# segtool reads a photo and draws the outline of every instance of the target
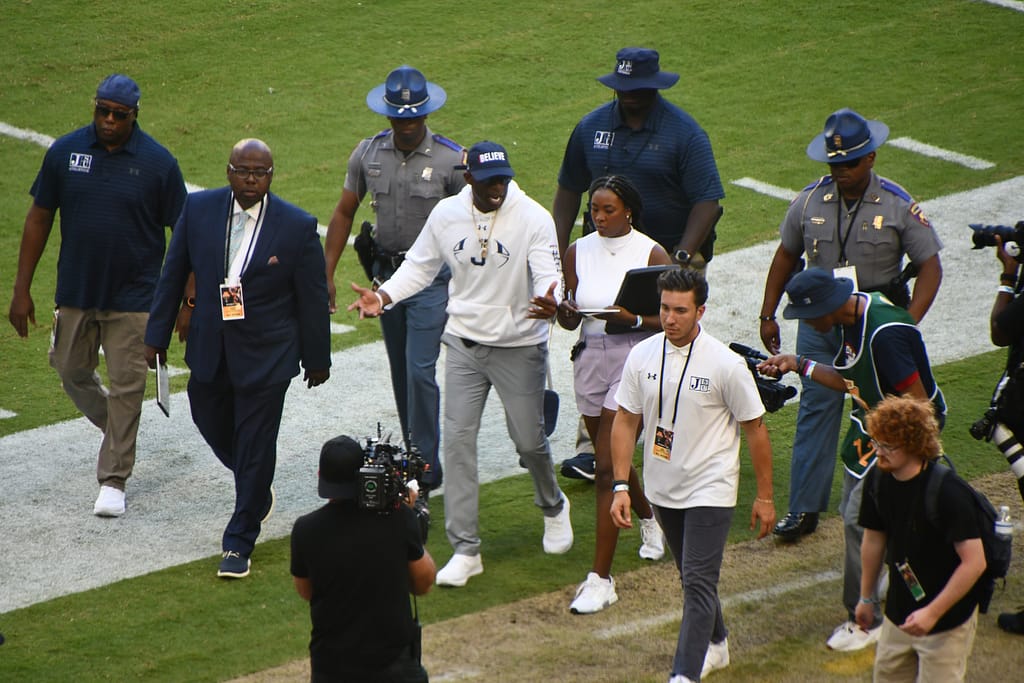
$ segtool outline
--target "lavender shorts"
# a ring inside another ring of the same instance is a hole
[[[585,347],[577,356],[574,362],[574,384],[577,407],[580,413],[585,416],[599,416],[603,407],[615,411],[618,407],[615,401],[615,394],[621,379],[621,373],[630,350],[639,342],[653,334],[647,330],[633,333],[610,335],[594,335],[585,337]]]

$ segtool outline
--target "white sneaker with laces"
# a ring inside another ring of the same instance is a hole
[[[542,543],[544,552],[550,554],[564,554],[572,548],[574,538],[570,515],[570,503],[568,498],[562,494],[563,508],[555,517],[544,516],[545,529]]]
[[[862,649],[878,641],[881,629],[881,625],[865,632],[855,622],[847,621],[836,628],[826,644],[830,650],[848,652]]]
[[[437,572],[435,580],[436,584],[442,586],[462,587],[466,585],[468,579],[483,572],[482,560],[480,555],[471,555],[454,554],[443,568]]]
[[[672,675],[669,679],[669,683],[694,683],[692,680],[681,674]]]
[[[617,602],[618,597],[615,591],[614,577],[604,579],[594,572],[589,572],[585,580],[578,588],[574,599],[570,606],[570,611],[575,614],[588,614],[595,613]]]
[[[663,533],[656,519],[653,516],[648,519],[639,519],[642,545],[639,550],[639,557],[648,560],[660,560],[664,555],[664,540]]]
[[[107,485],[101,485],[99,493],[94,506],[94,515],[104,517],[119,517],[124,513],[126,508],[124,491]]]
[[[729,665],[730,660],[727,637],[720,643],[709,643],[702,669],[701,678],[703,678],[713,671],[725,668]]]

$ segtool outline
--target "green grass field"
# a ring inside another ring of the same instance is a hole
[[[0,7],[0,122],[56,137],[88,122],[96,84],[111,71],[128,72],[142,87],[141,125],[176,154],[187,181],[209,188],[225,184],[224,165],[233,142],[249,136],[264,138],[276,153],[274,191],[328,221],[340,192],[345,160],[358,139],[384,128],[388,122],[365,107],[365,94],[401,62],[415,65],[448,90],[448,104],[429,119],[433,129],[466,144],[489,138],[507,145],[522,188],[544,204],[550,204],[565,140],[579,118],[611,95],[594,78],[612,69],[616,50],[628,44],[659,48],[663,67],[683,76],[666,97],[691,112],[710,134],[727,194],[718,245],[725,251],[776,238],[785,203],[729,184],[743,176],[795,190],[825,171],[803,153],[829,112],[846,105],[886,122],[894,133],[996,163],[981,172],[887,146],[879,152],[877,168],[924,200],[1024,175],[1024,153],[1019,124],[1024,92],[1024,14],[977,1],[911,0],[891,4],[843,0],[823,6],[792,0],[651,0],[626,6],[601,0],[527,1],[490,5],[449,2],[165,1],[116,6],[92,1],[13,0]],[[263,543],[254,576],[236,585],[216,581],[207,562],[189,564],[1,615],[0,680],[221,680],[304,656],[309,618],[288,577],[286,539]],[[482,522],[490,566],[507,568],[499,591],[470,585],[460,591],[436,591],[420,601],[421,616],[430,623],[578,582],[589,560],[593,536],[593,498],[587,485],[570,483],[578,541],[572,553],[536,565],[520,544],[536,523],[522,477],[487,485]],[[0,421],[1,436],[78,416],[45,359],[59,238],[55,232],[34,281],[38,327],[24,341],[6,324],[0,330],[0,408],[18,415]],[[965,429],[983,410],[1005,356],[997,352],[937,369],[951,409],[944,440],[964,473],[972,477],[1006,468],[994,448],[971,441]],[[36,144],[0,135],[0,284],[10,293],[30,187],[44,151]],[[779,508],[783,509],[795,407],[770,417]],[[335,337],[335,349],[378,339],[377,325],[341,312],[334,320],[357,326],[357,333]],[[440,564],[449,556],[437,503],[431,548]],[[616,571],[640,567],[631,546],[620,548]],[[357,277],[354,255],[345,255],[339,285]],[[734,538],[747,538],[745,514],[738,514]]]

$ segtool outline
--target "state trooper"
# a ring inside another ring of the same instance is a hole
[[[829,173],[808,186],[793,200],[780,227],[781,242],[775,254],[767,276],[760,316],[760,337],[772,355],[780,351],[779,327],[774,318],[784,287],[804,256],[808,266],[832,270],[834,275],[851,278],[859,291],[881,291],[895,303],[907,308],[916,323],[924,317],[935,297],[943,275],[938,253],[943,245],[917,203],[900,185],[873,172],[877,151],[890,132],[882,121],[870,120],[845,107],[829,115],[822,133],[815,136],[805,151],[811,159],[828,164]],[[827,509],[842,418],[843,394],[824,389],[805,379],[798,413],[791,468],[789,512],[772,531],[783,540],[792,541],[815,530],[819,513]],[[835,330],[822,334],[800,320],[795,351],[811,360],[831,365],[839,350],[839,335]],[[906,283],[905,255],[918,271],[911,295]]]
[[[440,199],[457,194],[465,185],[462,167],[465,149],[454,141],[432,132],[426,123],[427,116],[443,107],[447,96],[443,87],[428,81],[419,70],[405,64],[391,71],[384,83],[370,90],[365,99],[370,110],[388,117],[390,128],[361,141],[350,155],[342,193],[329,224],[324,246],[331,313],[336,312],[334,274],[352,229],[355,214],[364,196],[369,192],[376,225],[364,224],[364,235],[356,238],[360,259],[368,276],[377,284],[390,278],[419,234],[428,215]],[[442,483],[442,468],[438,457],[439,435],[439,390],[434,373],[445,323],[450,272],[445,266],[427,289],[395,306],[379,319],[389,359],[392,384],[406,447],[416,446],[429,466],[421,482],[421,502],[425,504],[429,491]],[[364,250],[359,246],[372,239]]]

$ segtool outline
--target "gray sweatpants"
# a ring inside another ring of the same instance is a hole
[[[479,495],[477,440],[482,414],[490,388],[494,387],[504,406],[507,429],[519,455],[533,479],[535,491],[534,502],[548,516],[559,515],[563,506],[562,493],[556,480],[548,441],[544,431],[543,406],[547,343],[522,347],[506,348],[476,344],[468,347],[462,339],[446,333],[441,338],[447,349],[445,364],[443,446],[445,478],[444,499],[447,537],[456,554],[477,555],[480,551],[478,515]]]

